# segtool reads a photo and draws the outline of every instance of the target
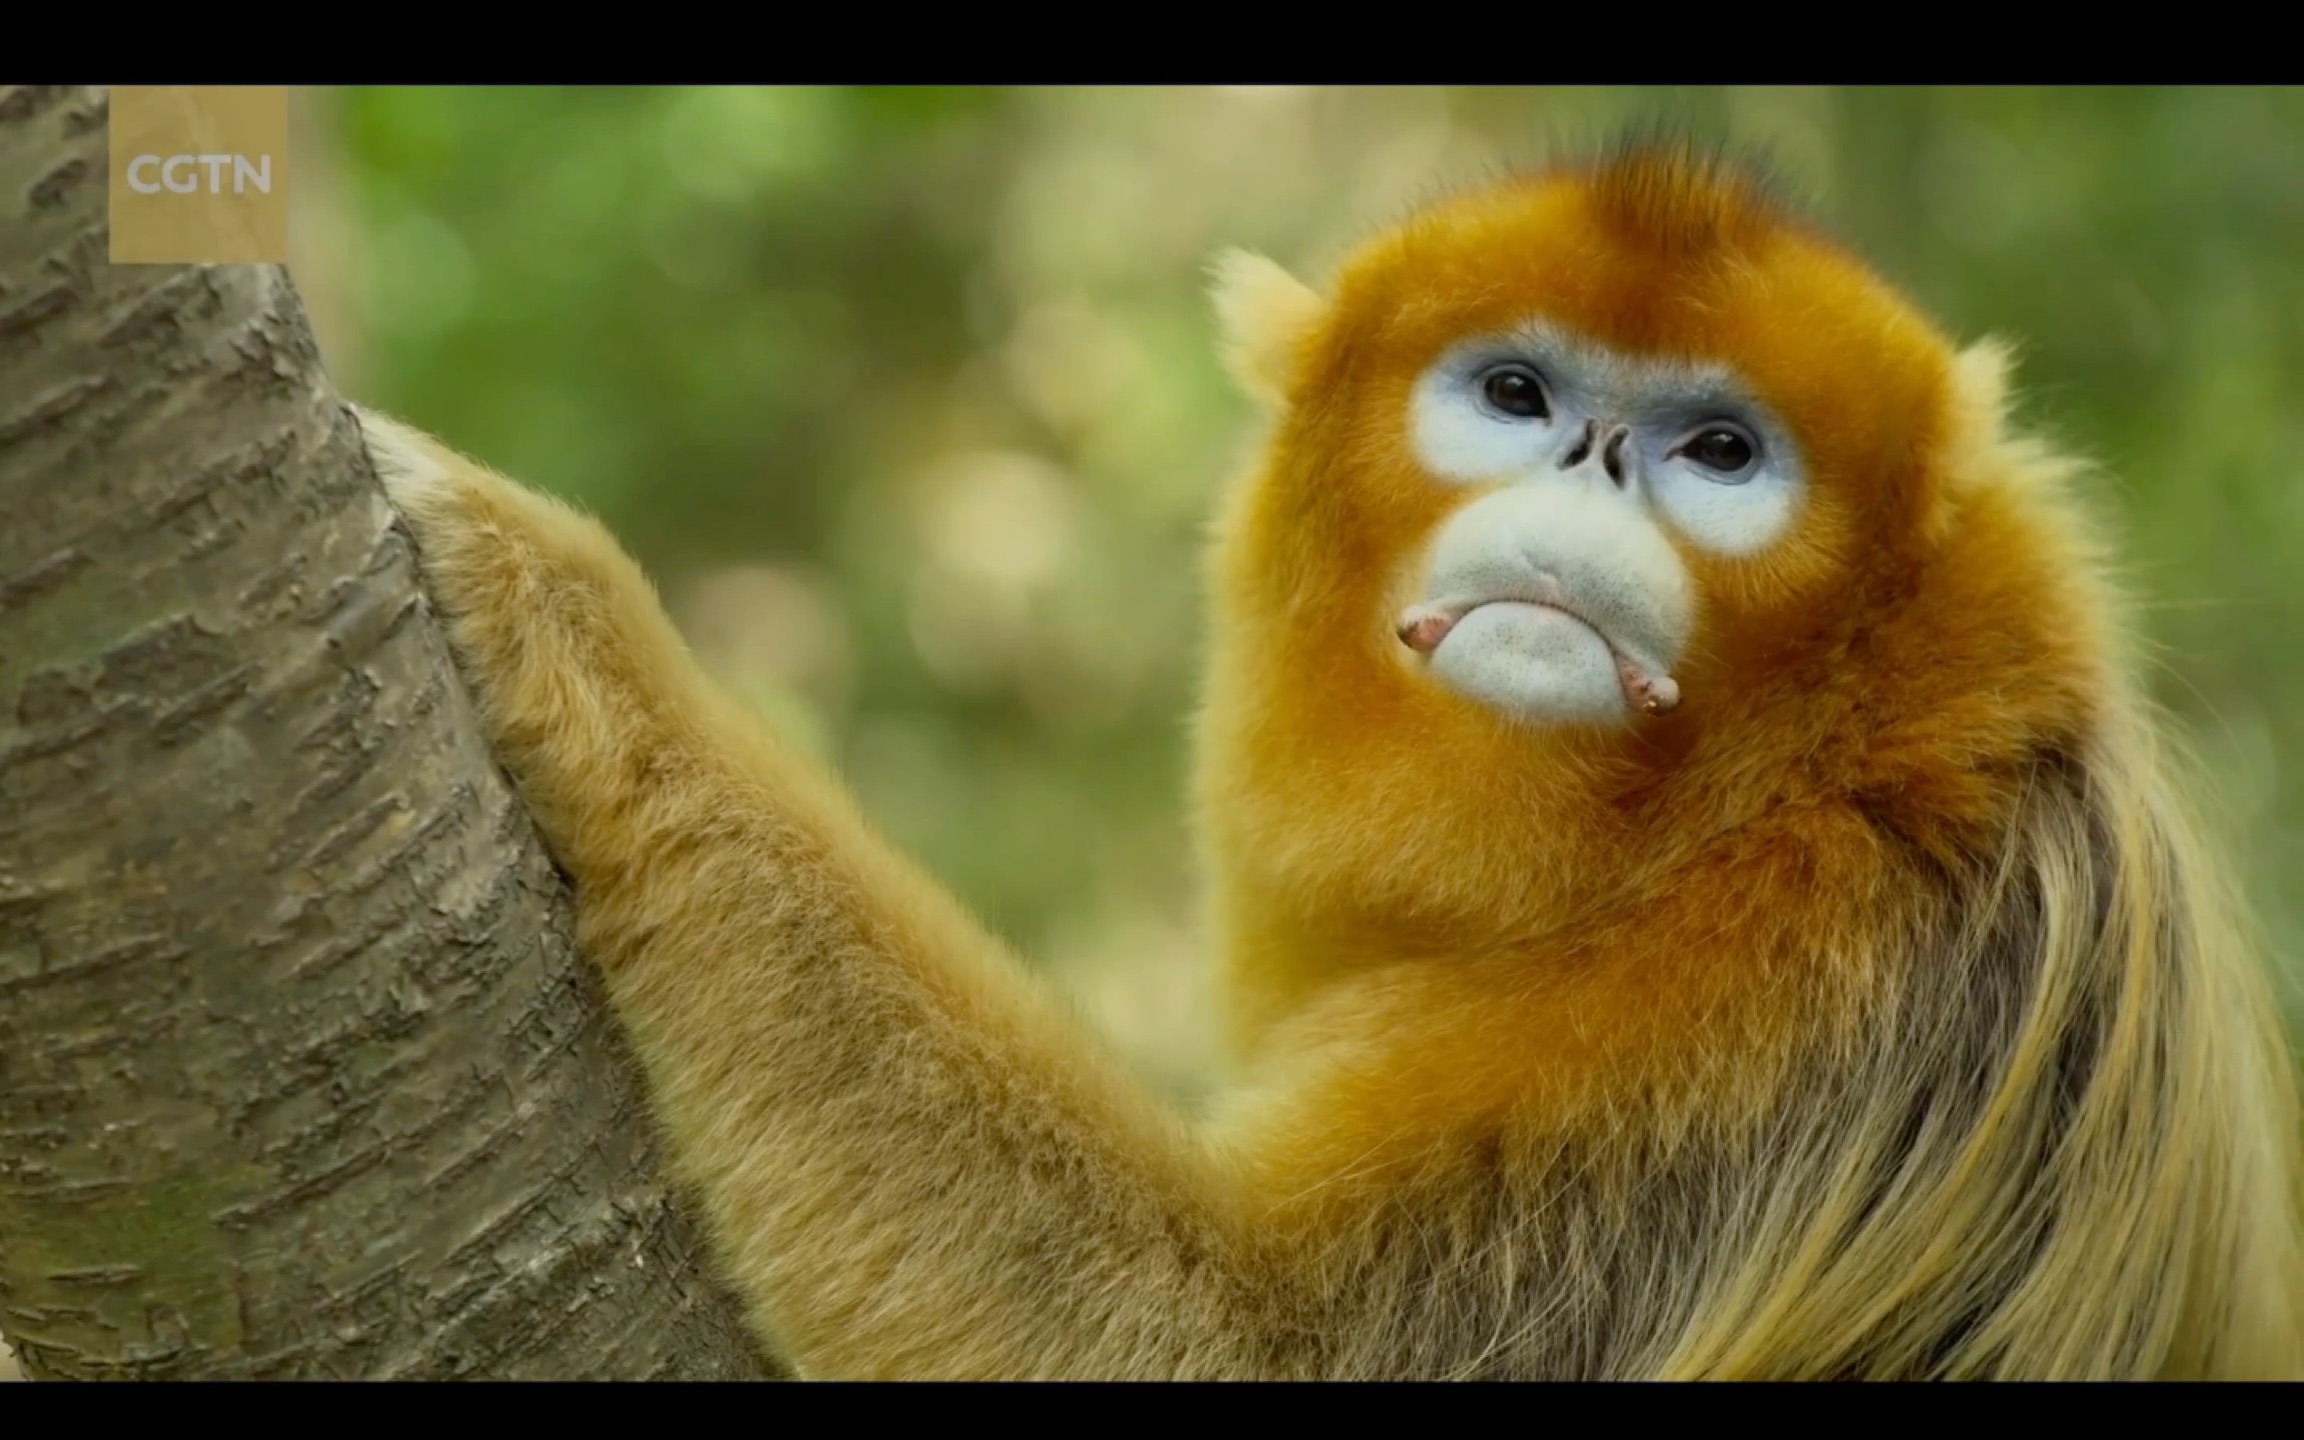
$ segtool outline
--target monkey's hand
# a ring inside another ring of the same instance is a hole
[[[576,888],[579,945],[604,969],[610,999],[633,1035],[679,1167],[701,1195],[717,1249],[765,1333],[804,1373],[858,1376],[1146,1376],[1245,1373],[1269,1366],[1240,1304],[1243,1242],[1190,1135],[1127,1083],[956,901],[868,829],[838,786],[770,737],[696,672],[645,579],[600,526],[381,417],[363,415],[380,475],[414,531],[428,588],[481,705],[494,745]]]
[[[360,416],[381,481],[415,537],[425,584],[480,708],[489,738],[560,859],[572,868],[616,838],[598,831],[606,800],[642,794],[673,753],[664,743],[688,710],[707,702],[647,579],[595,519],[461,457],[398,421],[363,410]]]

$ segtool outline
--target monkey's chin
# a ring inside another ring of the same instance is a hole
[[[1437,681],[1458,693],[1522,719],[1566,723],[1605,723],[1626,721],[1630,712],[1614,651],[1595,629],[1562,611],[1537,604],[1498,601],[1474,607],[1453,625],[1430,656],[1430,672]]]

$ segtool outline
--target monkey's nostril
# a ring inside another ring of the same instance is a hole
[[[1624,448],[1629,436],[1628,427],[1619,426],[1609,436],[1602,450],[1602,465],[1611,480],[1621,487],[1627,483],[1626,467],[1624,461]]]
[[[1583,462],[1590,455],[1597,427],[1596,421],[1588,421],[1578,442],[1562,463],[1562,469],[1572,469]]]

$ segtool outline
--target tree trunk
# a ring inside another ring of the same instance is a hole
[[[0,90],[0,1326],[32,1376],[735,1377],[769,1373],[664,1183],[636,1072],[572,942],[568,894],[480,736],[352,417],[326,381],[296,294],[278,268],[107,265],[105,95],[98,89],[25,87]]]

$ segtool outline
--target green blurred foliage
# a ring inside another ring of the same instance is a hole
[[[1198,558],[1204,515],[1236,464],[1251,416],[1220,376],[1201,292],[1204,259],[1222,244],[1251,246],[1315,278],[1359,235],[1440,188],[1656,117],[1766,150],[1792,191],[1962,337],[2002,333],[2020,342],[2029,416],[2102,465],[2161,662],[2156,682],[2207,758],[2283,955],[2299,954],[2304,824],[2304,494],[2293,474],[2304,445],[2304,91],[2272,90],[549,89],[359,90],[319,95],[310,156],[343,213],[325,253],[298,250],[299,282],[332,290],[330,352],[361,394],[500,467],[594,507],[655,573],[702,657],[842,768],[875,819],[1023,947],[1069,974],[1135,1053],[1180,1085],[1194,1072],[1191,866],[1181,796],[1200,613]]]

